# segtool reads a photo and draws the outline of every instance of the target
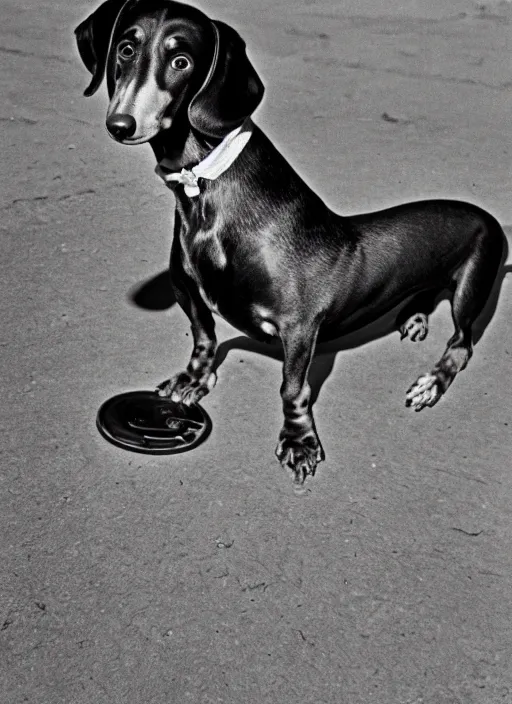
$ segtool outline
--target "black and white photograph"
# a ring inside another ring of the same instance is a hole
[[[66,4],[62,0],[1,0],[0,53],[2,60],[1,282],[0,511],[0,703],[19,704],[512,704],[512,55],[512,0],[97,0]]]

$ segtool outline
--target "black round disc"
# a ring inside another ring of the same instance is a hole
[[[196,404],[191,406],[173,402],[153,391],[134,391],[115,396],[103,403],[97,414],[97,427],[102,436],[117,446],[128,450],[150,454],[171,454],[187,451],[197,446],[207,438],[212,428],[211,419],[201,406]]]

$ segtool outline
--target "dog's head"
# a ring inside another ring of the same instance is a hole
[[[170,0],[108,0],[75,29],[80,56],[93,77],[84,94],[90,96],[96,92],[106,74],[110,102],[107,114],[107,129],[113,138],[125,144],[140,144],[155,138],[161,131],[170,129],[179,114],[185,114],[191,127],[206,138],[220,139],[237,127],[255,110],[262,98],[264,90],[262,83],[246,54],[244,42],[235,30],[221,22],[211,20],[198,9]]]

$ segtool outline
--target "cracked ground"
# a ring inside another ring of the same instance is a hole
[[[163,458],[131,454],[107,444],[94,428],[98,405],[115,393],[154,386],[185,365],[191,345],[186,318],[161,287],[171,236],[172,198],[156,176],[150,149],[116,146],[105,133],[105,90],[88,100],[81,96],[89,78],[74,49],[72,29],[94,8],[94,4],[3,0],[0,45],[2,64],[1,314],[0,623],[0,702],[7,704],[370,704],[512,704],[512,382],[511,275],[504,278],[500,296],[469,365],[437,407],[415,415],[403,406],[406,388],[438,360],[452,329],[445,301],[431,317],[429,337],[417,346],[376,330],[319,353],[312,371],[317,426],[328,458],[299,497],[272,455],[280,426],[280,362],[242,339],[224,322],[217,325],[225,352],[216,389],[203,403],[213,420],[212,437],[192,453]],[[239,28],[268,90],[255,119],[309,183],[340,213],[360,212],[411,199],[435,196],[469,199],[491,211],[511,234],[510,170],[511,4],[506,2],[362,0],[230,1],[203,2],[203,10]]]

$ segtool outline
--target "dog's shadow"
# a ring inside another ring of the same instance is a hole
[[[323,385],[330,375],[338,352],[356,348],[368,343],[382,338],[396,331],[395,319],[403,304],[376,321],[356,331],[339,338],[332,342],[319,344],[310,369],[309,377],[312,393],[312,405],[316,401]],[[145,310],[162,311],[171,308],[176,302],[172,289],[169,270],[166,270],[134,287],[128,296],[132,304]],[[215,363],[216,370],[223,362],[231,350],[251,351],[280,361],[284,358],[281,344],[266,344],[241,335],[221,343],[218,348]],[[503,263],[501,267],[485,307],[473,325],[473,341],[476,346],[495,314],[501,289],[505,276],[512,271],[512,265]],[[447,294],[441,294],[436,302],[436,307],[442,300],[447,298]]]

